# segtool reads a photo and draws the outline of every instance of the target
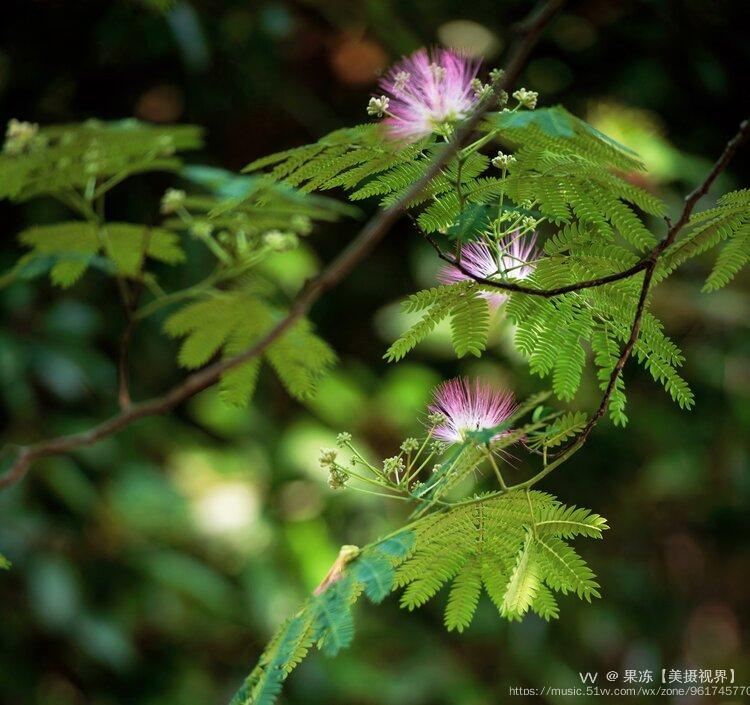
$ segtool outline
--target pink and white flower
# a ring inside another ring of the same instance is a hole
[[[435,437],[448,442],[463,442],[467,432],[493,428],[501,424],[511,416],[517,407],[512,393],[496,390],[476,380],[473,385],[467,378],[456,378],[442,383],[436,388],[433,402],[428,408],[429,413],[441,415],[445,418],[438,423],[433,432]],[[499,438],[504,434],[500,432],[492,440]]]
[[[476,76],[480,64],[451,50],[439,48],[429,52],[423,48],[404,58],[392,68],[380,82],[380,86],[387,95],[375,99],[378,103],[377,108],[382,108],[380,113],[373,110],[371,114],[387,114],[385,121],[391,136],[408,141],[414,141],[436,132],[445,132],[446,126],[465,118],[478,100],[471,82]]]
[[[485,242],[478,241],[461,246],[461,266],[473,276],[488,279],[497,277],[519,280],[526,279],[534,270],[537,253],[535,249],[536,235],[528,237],[519,235],[517,230],[499,241],[497,249]],[[472,280],[471,276],[454,265],[445,265],[438,274],[438,279],[445,284],[450,284]],[[500,305],[508,298],[505,294],[486,291],[480,294],[495,307]]]

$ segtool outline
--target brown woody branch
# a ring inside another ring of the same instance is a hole
[[[19,448],[15,458],[8,470],[0,479],[0,489],[7,488],[22,479],[35,461],[47,457],[63,454],[80,447],[88,446],[123,429],[139,419],[163,413],[216,383],[224,373],[260,355],[302,317],[306,314],[323,293],[335,286],[374,249],[394,224],[405,212],[408,204],[422,193],[431,181],[462,147],[500,93],[514,85],[542,31],[563,4],[565,0],[546,0],[522,23],[503,76],[495,85],[493,91],[456,132],[449,143],[423,176],[417,181],[394,203],[371,218],[351,243],[315,278],[308,282],[294,301],[286,317],[247,350],[231,359],[215,363],[191,375],[163,395],[140,403],[130,405],[114,416],[89,430],[40,442]]]

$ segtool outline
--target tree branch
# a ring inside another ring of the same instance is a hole
[[[542,31],[563,4],[565,0],[546,0],[522,23],[503,76],[495,85],[492,92],[463,124],[423,176],[417,181],[394,203],[371,218],[355,238],[318,276],[307,283],[293,303],[286,317],[247,350],[231,359],[215,363],[189,376],[182,382],[161,396],[130,406],[111,418],[86,431],[41,442],[20,448],[8,471],[0,479],[0,490],[9,487],[24,477],[33,463],[41,458],[63,454],[80,447],[91,445],[142,418],[163,413],[217,382],[224,373],[260,355],[302,317],[325,292],[335,286],[374,249],[394,224],[405,212],[409,203],[422,193],[429,183],[458,152],[501,92],[514,85]]]

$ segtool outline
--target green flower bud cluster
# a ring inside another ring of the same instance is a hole
[[[400,446],[400,450],[405,453],[409,453],[418,450],[420,444],[417,438],[410,437],[404,440]]]
[[[352,441],[352,437],[350,433],[346,432],[342,432],[337,435],[336,444],[339,448],[344,447]]]
[[[405,467],[403,459],[399,456],[392,456],[394,457],[386,458],[383,462],[383,473],[386,477],[392,474],[400,475],[404,471]]]

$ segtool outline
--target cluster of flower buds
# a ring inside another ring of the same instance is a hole
[[[411,437],[404,440],[400,446],[400,450],[404,453],[410,453],[415,451],[419,449],[420,445],[419,440],[416,438]]]
[[[442,455],[447,449],[449,444],[443,441],[437,440],[433,440],[429,446],[429,452],[437,456]]]
[[[46,139],[39,135],[39,126],[38,124],[12,119],[7,124],[3,153],[11,155],[18,155],[31,150],[36,147],[45,146],[47,143]]]
[[[538,92],[528,90],[522,87],[513,93],[513,97],[518,101],[519,105],[532,110],[536,108],[538,97]]]
[[[340,448],[347,446],[352,440],[352,435],[347,432],[342,432],[337,435],[336,441],[336,445]]]
[[[530,216],[524,216],[521,221],[521,225],[523,229],[533,229],[537,224],[537,220]]]
[[[168,188],[161,199],[160,212],[165,215],[172,214],[184,207],[187,195],[184,190]]]
[[[493,88],[491,84],[482,82],[480,79],[476,78],[471,81],[471,85],[474,95],[477,100],[482,100],[490,96],[493,91]]]
[[[502,169],[507,169],[509,166],[517,161],[516,157],[512,155],[506,154],[499,150],[497,154],[491,161],[492,165],[497,168]]]
[[[391,475],[395,475],[396,479],[400,477],[405,469],[405,465],[401,456],[393,456],[384,460],[382,468],[384,476],[388,477]]]
[[[298,214],[291,216],[290,225],[293,230],[300,235],[304,236],[309,235],[312,231],[312,222],[309,216]]]
[[[272,250],[278,252],[288,251],[294,249],[298,246],[299,242],[297,234],[292,232],[285,232],[276,229],[266,232],[263,236],[263,244]]]
[[[214,229],[212,224],[205,220],[197,220],[190,225],[190,232],[195,238],[202,239],[210,238]]]
[[[390,102],[389,98],[385,95],[378,97],[371,97],[368,103],[367,110],[368,115],[378,117],[383,117],[387,112]]]
[[[337,462],[337,452],[332,449],[322,449],[319,461],[320,466],[324,469],[328,469],[329,473],[328,485],[332,489],[339,489],[345,486],[349,479],[349,475],[345,469]]]
[[[428,414],[427,419],[428,423],[433,426],[438,425],[446,421],[446,415],[441,412],[432,412]]]

